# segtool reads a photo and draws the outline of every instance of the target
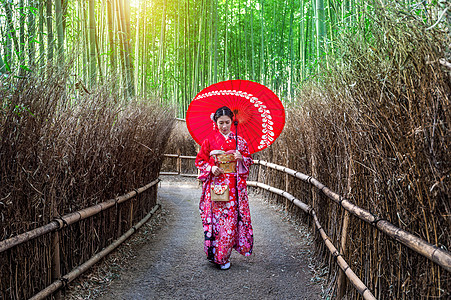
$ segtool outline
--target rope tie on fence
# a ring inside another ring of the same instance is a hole
[[[63,288],[66,288],[69,283],[69,279],[63,276],[63,277],[60,278],[60,280],[62,283],[63,284]]]
[[[65,219],[63,219],[61,215],[57,217],[54,220],[58,222],[59,226],[58,230],[62,230],[64,228],[69,226],[69,225]],[[62,227],[61,225],[62,223]]]
[[[382,220],[383,220],[383,219],[376,215],[371,213],[371,214],[374,218],[375,219],[371,222],[371,226],[372,225],[375,227],[377,227],[377,223]]]
[[[339,195],[339,199],[338,202],[340,206],[341,206],[344,199],[341,195]]]

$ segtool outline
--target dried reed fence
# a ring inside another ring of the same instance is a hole
[[[336,43],[339,60],[327,62],[334,68],[318,83],[306,83],[300,92],[298,101],[288,106],[286,126],[281,136],[269,149],[255,155],[254,158],[272,162],[308,174],[357,205],[401,229],[411,233],[437,248],[447,251],[451,248],[451,220],[450,187],[451,153],[448,145],[451,138],[450,98],[451,92],[450,70],[442,62],[447,55],[444,51],[450,43],[448,35],[437,27],[427,31],[425,24],[418,17],[388,5],[383,9],[376,9],[363,15],[362,33],[350,30],[348,35]],[[318,213],[317,217],[335,245],[339,245],[339,251],[378,299],[444,299],[451,297],[451,274],[446,269],[393,240],[369,224],[363,223],[323,194],[317,193],[310,185],[287,176],[281,176],[275,170],[255,167],[252,179],[286,191],[298,199],[302,199]],[[343,276],[333,262],[334,258],[322,243],[317,243],[318,256],[329,267],[330,295],[352,299],[361,297],[342,280]],[[282,197],[268,193],[268,197],[292,206]],[[305,218],[305,212],[298,212],[301,218]]]
[[[193,140],[188,131],[185,120],[181,119],[177,119],[174,125],[174,127],[168,141],[165,152],[171,154],[165,154],[163,162],[161,175],[179,175],[192,177],[196,176],[197,170],[194,163],[194,159],[197,154],[199,147]]]
[[[67,70],[59,73],[50,74],[37,78],[28,78],[17,81],[2,81],[0,89],[2,103],[0,117],[0,138],[0,241],[4,241],[19,234],[33,230],[57,220],[59,227],[65,215],[77,217],[74,213],[125,193],[158,178],[163,152],[174,122],[171,110],[145,100],[135,100],[125,103],[107,85],[80,95],[76,85],[72,85]],[[156,205],[156,188],[124,203],[116,203],[110,208],[74,224],[3,251],[0,255],[0,299],[21,299],[28,298],[48,286],[62,274],[66,274],[106,247],[140,221]],[[60,264],[60,274],[51,271],[58,260]],[[55,245],[59,241],[59,257]]]

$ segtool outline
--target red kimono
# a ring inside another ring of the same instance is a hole
[[[214,158],[209,156],[212,150],[222,150],[227,151],[236,149],[235,134],[230,132],[227,139],[220,132],[216,132],[207,138],[203,143],[196,159],[196,166],[200,171],[199,179],[203,182],[202,193],[199,206],[203,227],[205,239],[204,244],[204,250],[207,255],[207,259],[218,264],[225,264],[229,262],[232,248],[236,249],[242,255],[248,256],[252,253],[253,241],[253,233],[250,215],[246,181],[249,173],[249,167],[252,163],[252,159],[250,155],[246,141],[238,135],[238,151],[243,155],[243,161],[238,161],[237,165],[239,200],[237,204],[236,197],[236,174],[232,173],[222,174],[216,177],[211,173],[211,169],[215,164]],[[216,184],[229,184],[229,201],[219,202],[211,201],[210,190],[212,182]]]

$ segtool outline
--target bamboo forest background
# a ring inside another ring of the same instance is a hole
[[[321,63],[326,55],[340,56],[335,52],[334,43],[345,33],[364,30],[369,20],[361,13],[371,11],[374,4],[383,5],[384,1],[342,0],[282,0],[278,1],[222,0],[17,0],[1,0],[0,26],[2,47],[1,51],[0,70],[4,75],[24,76],[28,73],[42,73],[50,66],[61,66],[70,61],[73,68],[71,83],[86,92],[107,80],[113,80],[113,87],[120,90],[125,99],[135,96],[156,95],[165,102],[173,103],[178,109],[178,116],[183,117],[190,100],[203,88],[218,81],[238,78],[254,80],[269,86],[286,102],[291,101],[302,82],[328,67]],[[424,16],[425,23],[437,17],[437,10],[431,9],[441,2],[429,1],[396,1],[404,10]]]

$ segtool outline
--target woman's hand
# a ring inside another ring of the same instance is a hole
[[[237,150],[234,154],[235,159],[238,160],[242,161],[243,159],[243,158],[242,154],[238,151]]]
[[[211,171],[214,176],[218,176],[223,173],[225,172],[220,168],[216,166],[213,166],[211,170]]]

